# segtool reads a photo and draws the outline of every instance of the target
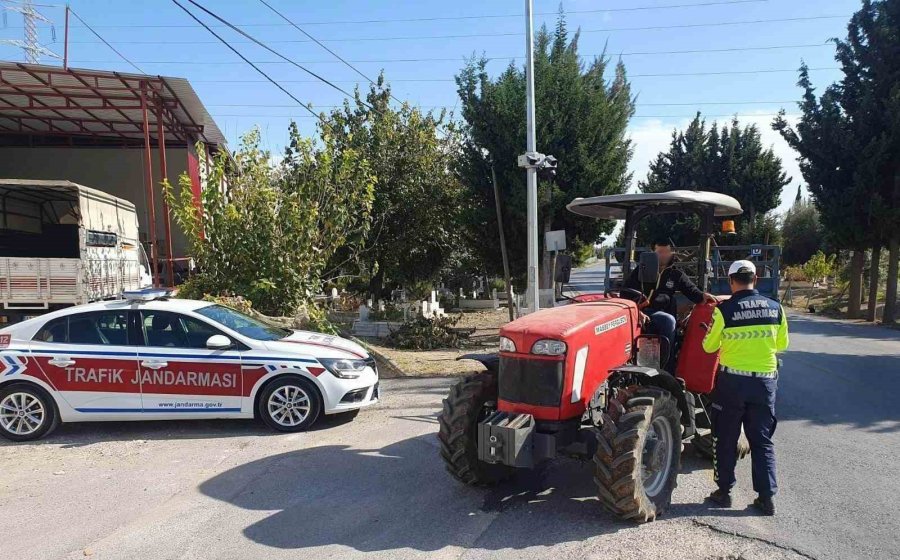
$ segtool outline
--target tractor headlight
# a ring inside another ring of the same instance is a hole
[[[531,353],[534,354],[557,356],[565,354],[567,350],[567,344],[561,341],[549,339],[542,339],[535,342],[532,347]]]
[[[361,359],[333,358],[320,358],[319,362],[333,374],[337,377],[345,379],[354,379],[359,377],[363,372],[367,366],[366,361]]]
[[[510,338],[500,336],[500,352],[518,352],[515,343]]]

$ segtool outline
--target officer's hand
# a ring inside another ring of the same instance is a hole
[[[650,319],[648,315],[642,312],[640,312],[640,317],[642,326],[646,326],[650,323]]]
[[[716,297],[709,293],[705,293],[703,294],[704,300],[704,302],[710,304],[716,304],[718,303],[718,299]]]

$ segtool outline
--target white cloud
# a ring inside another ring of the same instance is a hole
[[[634,144],[634,153],[630,168],[634,175],[632,191],[636,191],[638,181],[645,179],[649,170],[649,164],[660,152],[668,149],[673,129],[683,130],[692,119],[686,118],[681,120],[664,121],[659,119],[637,119],[628,131]],[[797,187],[803,180],[796,158],[797,154],[771,126],[773,118],[767,113],[741,115],[739,121],[741,125],[755,124],[759,130],[764,145],[772,147],[775,153],[782,161],[783,168],[793,181],[782,191],[782,203],[777,211],[782,212],[788,208],[794,199]],[[788,121],[792,124],[796,123],[797,117],[788,116]],[[723,119],[718,120],[722,125]]]

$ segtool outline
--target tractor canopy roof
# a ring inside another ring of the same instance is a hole
[[[589,198],[577,198],[567,205],[568,210],[579,215],[602,219],[625,220],[629,211],[649,209],[654,213],[696,212],[704,207],[713,207],[714,215],[719,217],[739,215],[743,212],[739,202],[733,197],[719,193],[703,191],[675,190],[670,192],[625,194],[593,197]]]

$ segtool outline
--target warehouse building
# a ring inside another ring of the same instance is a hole
[[[133,202],[138,211],[141,240],[161,284],[170,284],[187,266],[189,249],[186,239],[172,218],[163,196],[162,181],[166,179],[179,191],[179,177],[185,173],[189,176],[195,201],[200,204],[201,174],[210,157],[218,151],[226,149],[224,136],[186,79],[11,62],[0,62],[0,178],[55,180],[69,180]]]

